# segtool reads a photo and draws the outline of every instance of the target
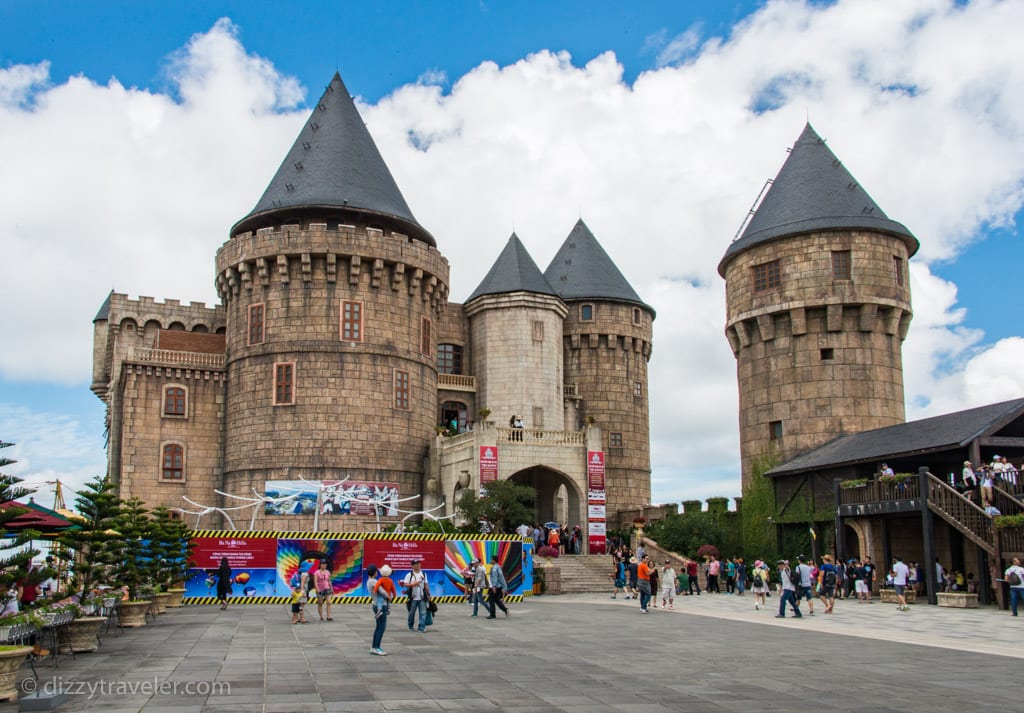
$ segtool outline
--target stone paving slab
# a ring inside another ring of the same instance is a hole
[[[465,605],[442,605],[435,625],[425,634],[407,631],[402,615],[393,617],[383,643],[388,657],[368,655],[373,622],[367,606],[336,607],[333,621],[292,626],[282,606],[187,607],[171,610],[147,627],[105,636],[99,652],[60,658],[60,667],[38,666],[40,688],[81,686],[59,710],[113,713],[306,713],[418,711],[473,711],[593,713],[734,713],[795,711],[794,699],[821,713],[969,712],[1022,711],[1024,622],[992,609],[958,610],[916,605],[904,614],[891,605],[838,602],[835,614],[776,619],[777,598],[769,599],[769,609],[755,611],[753,598],[723,595],[678,598],[674,610],[655,609],[643,616],[635,601],[592,595],[529,598],[515,607],[511,619],[469,618]],[[35,683],[26,665],[19,674],[23,691]],[[15,703],[0,704],[0,713],[17,711]]]

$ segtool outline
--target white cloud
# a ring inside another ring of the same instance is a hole
[[[657,310],[651,376],[655,500],[679,500],[705,488],[718,495],[739,493],[735,364],[724,337],[724,288],[715,267],[765,180],[775,175],[807,117],[889,216],[906,224],[923,243],[912,270],[916,316],[906,347],[909,414],[964,407],[976,396],[1012,389],[1012,361],[1023,347],[1018,339],[983,348],[983,336],[968,327],[955,302],[955,286],[930,275],[928,261],[953,258],[987,224],[1008,224],[1021,205],[1024,176],[1024,78],[1015,30],[1024,22],[1024,4],[984,0],[964,6],[941,0],[813,5],[791,1],[773,1],[732,29],[729,38],[700,38],[696,28],[677,39],[686,63],[647,71],[629,87],[614,56],[606,52],[577,67],[566,53],[541,51],[503,68],[485,61],[444,90],[432,72],[361,111],[417,218],[433,234],[452,265],[452,300],[461,301],[476,287],[514,228],[542,269],[581,214],[640,295]],[[0,286],[0,300],[34,307],[6,319],[7,332],[20,336],[0,353],[0,372],[7,378],[85,381],[90,369],[91,319],[108,289],[212,302],[213,257],[231,225],[255,204],[307,115],[291,109],[303,94],[295,82],[245,50],[229,22],[223,21],[193,39],[170,63],[168,94],[154,93],[78,77],[51,85],[45,65],[0,69],[0,145],[6,169],[0,176],[0,228],[9,255],[24,256]]]

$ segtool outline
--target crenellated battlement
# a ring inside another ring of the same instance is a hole
[[[204,329],[212,334],[225,327],[226,321],[224,306],[218,305],[210,308],[203,302],[190,302],[186,305],[176,299],[167,299],[159,301],[149,296],[141,296],[133,300],[125,293],[111,293],[107,322],[114,327],[119,327],[128,320],[135,328],[142,328],[148,323],[155,323],[162,329],[168,329],[177,323],[187,331],[200,331]]]
[[[307,226],[286,225],[239,234],[224,244],[218,252],[216,285],[219,295],[227,304],[244,290],[292,285],[345,284],[356,287],[365,281],[370,287],[417,295],[435,311],[440,311],[447,302],[449,267],[448,261],[437,249],[399,233],[341,224],[329,227],[326,223],[312,223]]]

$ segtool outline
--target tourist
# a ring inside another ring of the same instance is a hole
[[[613,580],[614,589],[611,598],[615,599],[618,592],[622,591],[627,599],[630,597],[625,593],[626,577],[625,565],[622,560],[616,557],[614,563],[614,569],[610,576]]]
[[[332,576],[326,560],[321,560],[318,568],[314,575],[314,586],[316,590],[318,615],[321,621],[325,620],[324,613],[324,608],[326,604],[326,620],[332,621],[331,613],[332,597],[333,593]]]
[[[408,599],[408,627],[410,631],[418,627],[420,634],[426,631],[427,600],[429,596],[429,584],[425,575],[421,570],[421,561],[417,559],[411,562],[412,570],[403,577],[401,584]]]
[[[629,588],[626,598],[636,599],[639,597],[638,578],[638,562],[636,556],[631,556],[629,559],[629,564],[627,568],[629,577],[628,580]]]
[[[775,618],[786,618],[785,612],[787,602],[792,608],[794,618],[800,618],[803,616],[800,611],[798,601],[796,597],[796,589],[799,578],[798,574],[790,570],[789,564],[788,560],[779,560],[777,564],[780,580],[780,593],[779,612]]]
[[[651,596],[651,569],[648,564],[648,558],[645,554],[638,565],[638,587],[640,598],[641,614],[648,614],[648,607]]]
[[[1018,617],[1018,605],[1024,598],[1024,567],[1021,566],[1021,561],[1019,557],[1012,557],[1011,566],[1006,569],[1004,576],[1010,588],[1010,607],[1012,616]]]
[[[707,591],[709,592],[720,593],[719,581],[718,580],[721,569],[721,564],[717,558],[717,557],[712,556],[707,568]]]
[[[894,473],[893,469],[886,463],[881,464],[880,476],[885,477],[893,477]]]
[[[488,578],[486,570],[479,559],[474,559],[473,566],[472,599],[473,611],[470,616],[476,617],[478,614],[479,605],[483,602],[484,592],[489,586]]]
[[[743,596],[746,588],[747,569],[742,558],[735,558],[735,589],[738,596]]]
[[[730,594],[734,593],[735,589],[735,565],[734,560],[726,557],[724,566],[725,570],[726,592]]]
[[[695,590],[698,597],[702,591],[701,590],[698,579],[698,563],[694,560],[687,560],[686,569],[688,577],[688,595],[693,595]]]
[[[306,594],[301,585],[294,585],[290,598],[291,606],[291,624],[307,623],[304,616],[304,605],[306,601]]]
[[[489,609],[490,613],[488,619],[496,619],[496,608],[500,608],[504,613],[506,617],[510,617],[510,611],[505,604],[503,600],[507,591],[508,585],[497,555],[492,558],[492,564],[489,576],[490,580],[489,597]]]
[[[909,583],[909,567],[902,560],[899,556],[894,556],[891,571],[893,586],[897,597],[899,601],[897,611],[908,611],[909,608],[906,601],[905,590]]]
[[[808,603],[809,615],[814,616],[814,600],[812,591],[813,585],[813,576],[811,567],[807,566],[805,556],[801,554],[798,557],[798,564],[792,571],[794,578],[794,597],[799,602],[801,598],[805,598]]]
[[[676,581],[676,574],[675,570],[671,565],[670,560],[666,559],[660,573],[661,589],[662,607],[665,608],[667,603],[667,609],[674,609],[674,600]]]
[[[228,605],[228,598],[232,593],[232,571],[227,558],[222,556],[217,573],[217,598],[221,603],[220,609],[225,610]]]
[[[754,594],[755,604],[755,610],[759,610],[762,606],[766,606],[766,593],[768,589],[768,565],[760,560],[755,561],[752,576],[752,590]]]
[[[873,591],[877,576],[875,564],[873,564],[870,556],[864,556],[862,566],[866,590],[866,600],[873,603]]]
[[[994,475],[992,469],[988,466],[983,466],[981,470],[980,480],[981,500],[983,508],[992,504],[993,495]]]
[[[689,576],[686,570],[687,564],[685,560],[677,576],[677,582],[676,593],[682,595],[689,596]]]
[[[371,655],[384,656],[388,654],[382,649],[382,639],[387,627],[387,620],[390,608],[390,604],[396,596],[396,590],[393,582],[390,577],[392,573],[391,567],[385,564],[379,569],[380,578],[374,578],[371,593],[373,604],[372,608],[375,618],[375,627],[370,651]]]
[[[825,607],[824,614],[833,614],[835,599],[835,590],[838,585],[837,568],[834,562],[832,555],[827,554],[822,557],[822,565],[819,569],[817,581],[818,587],[818,596]]]
[[[651,601],[650,604],[652,608],[657,608],[657,597],[660,590],[660,577],[656,562],[652,559],[649,558],[650,578]]]

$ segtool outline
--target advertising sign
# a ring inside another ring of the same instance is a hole
[[[605,455],[603,451],[587,451],[588,504],[588,537],[589,553],[594,554],[602,554],[606,552],[606,521],[605,470]]]
[[[588,490],[605,491],[605,454],[601,451],[587,451],[587,458]]]
[[[485,491],[487,483],[494,482],[498,479],[498,450],[497,446],[480,446],[479,458],[480,466],[480,490],[482,495]]]
[[[399,497],[398,483],[390,483],[347,480],[343,481],[333,480],[314,481],[292,480],[280,480],[265,482],[265,514],[274,515],[311,514],[319,507],[321,515],[342,515],[353,514],[367,516],[396,516]]]

